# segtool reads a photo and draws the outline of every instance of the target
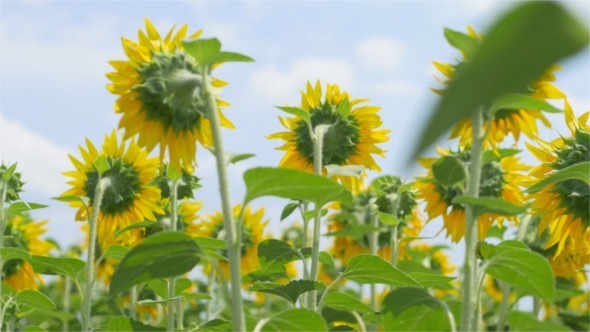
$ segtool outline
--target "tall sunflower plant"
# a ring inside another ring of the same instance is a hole
[[[385,143],[396,138],[380,117],[390,109],[356,96],[335,82],[309,81],[302,87],[300,103],[278,107],[281,130],[265,137],[282,142],[277,148],[284,153],[276,167],[256,167],[244,171],[245,194],[241,202],[231,202],[227,167],[253,154],[228,154],[223,147],[222,128],[235,128],[224,112],[231,105],[220,96],[227,82],[213,76],[215,68],[227,62],[253,62],[247,55],[222,50],[220,40],[202,38],[202,29],[190,34],[187,24],[161,34],[147,18],[136,39],[121,38],[126,59],[110,61],[107,90],[116,96],[113,111],[121,117],[118,125],[98,145],[87,139],[70,158],[72,169],[66,172],[68,189],[55,199],[70,205],[84,240],[68,250],[59,248],[57,242],[43,237],[52,223],[38,220],[35,210],[45,206],[20,200],[24,184],[16,164],[0,166],[0,326],[1,330],[170,331],[363,331],[589,330],[588,265],[590,258],[590,136],[589,113],[573,109],[558,85],[558,61],[588,46],[588,31],[558,4],[545,2],[522,4],[499,19],[485,34],[468,27],[466,33],[445,28],[444,37],[460,53],[454,63],[435,62],[441,85],[431,89],[440,97],[415,147],[414,158],[424,168],[412,178],[381,174],[380,158],[386,157]],[[197,150],[203,148],[215,156],[222,204],[216,213],[201,213],[206,201],[201,196]],[[267,195],[284,199],[280,234],[273,235],[265,208],[254,206],[258,199]],[[556,139],[540,137],[539,126],[551,127],[547,113],[563,113],[567,130]],[[438,141],[436,155],[423,156],[423,151]],[[458,248],[464,248],[463,267],[456,266]],[[536,164],[527,165],[529,152]],[[448,140],[439,140],[446,131]]]

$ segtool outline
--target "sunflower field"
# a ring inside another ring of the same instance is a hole
[[[380,159],[391,153],[382,144],[397,138],[382,118],[382,106],[346,90],[339,82],[326,82],[310,77],[297,104],[276,106],[281,131],[250,134],[269,138],[283,155],[274,165],[244,168],[242,184],[233,183],[227,172],[255,155],[251,153],[228,153],[223,146],[225,130],[249,124],[235,123],[227,113],[231,103],[221,95],[228,83],[215,74],[220,65],[230,71],[254,61],[250,56],[225,49],[218,38],[208,38],[182,24],[160,32],[148,18],[135,36],[121,37],[125,59],[104,59],[112,68],[106,75],[118,127],[104,134],[104,140],[79,142],[79,151],[69,155],[69,167],[62,172],[68,189],[53,199],[55,205],[70,206],[71,225],[86,234],[83,242],[66,248],[45,235],[52,224],[37,218],[46,206],[23,199],[29,175],[19,169],[18,160],[3,160],[0,169],[0,330],[5,331],[522,331],[589,331],[590,327],[590,111],[573,109],[567,95],[561,90],[557,72],[569,57],[588,50],[589,29],[558,2],[520,2],[495,20],[487,31],[440,29],[449,45],[457,51],[454,61],[433,61],[439,84],[431,89],[436,101],[423,125],[406,166],[417,171],[411,176],[391,174]],[[220,206],[217,212],[204,214],[200,158],[213,155]],[[281,205],[280,221],[293,220],[277,235],[270,235],[265,208],[251,203],[273,196]],[[565,125],[556,140],[543,137],[539,128],[551,127],[549,114]],[[245,186],[244,196],[237,202],[231,195],[237,185]],[[435,237],[423,234],[426,226],[438,229]],[[534,164],[523,160],[524,152],[533,156]],[[452,255],[458,255],[462,264],[453,264]],[[437,243],[444,236],[452,246]]]

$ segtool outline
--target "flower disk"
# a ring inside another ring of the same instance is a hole
[[[161,160],[167,149],[172,166],[193,165],[195,157],[197,140],[205,147],[213,146],[209,120],[203,116],[206,103],[201,97],[202,81],[189,79],[202,76],[194,59],[185,52],[181,42],[187,35],[187,24],[174,33],[174,26],[163,39],[150,21],[146,19],[146,31],[138,30],[138,43],[123,37],[123,47],[129,60],[109,61],[116,71],[106,75],[112,83],[107,86],[108,91],[120,96],[116,101],[115,112],[123,114],[118,126],[125,129],[125,139],[138,134],[138,145],[152,151],[159,143]],[[215,89],[214,93],[218,94],[227,83],[214,78],[211,83]],[[221,125],[230,128],[234,127],[220,111]],[[229,106],[226,102],[217,99],[217,107]],[[196,38],[203,32],[201,30],[189,36],[190,40]]]
[[[323,99],[319,80],[314,88],[308,81],[306,91],[302,93],[301,109],[309,113],[312,128],[324,124],[330,126],[324,136],[322,153],[323,165],[360,165],[372,170],[380,171],[380,168],[375,161],[372,154],[384,156],[385,151],[375,145],[388,141],[388,129],[378,129],[382,124],[381,117],[377,114],[380,108],[375,106],[356,106],[367,99],[350,99],[348,92],[341,92],[338,85],[326,84],[326,92]],[[275,133],[266,137],[273,139],[283,139],[286,143],[277,149],[286,151],[279,166],[299,169],[313,172],[314,149],[308,125],[299,117],[290,118],[280,117],[281,124],[289,131]],[[358,180],[352,177],[338,177],[341,182],[351,188],[358,188]],[[350,109],[344,106],[347,101],[350,105]]]
[[[93,207],[95,191],[98,180],[98,170],[95,164],[100,159],[106,160],[108,167],[102,174],[102,178],[109,177],[112,184],[106,188],[100,208],[98,224],[98,238],[101,243],[111,241],[115,231],[128,226],[133,223],[149,220],[156,220],[154,213],[165,213],[159,206],[160,192],[158,188],[148,184],[157,177],[159,164],[157,158],[148,158],[146,151],[138,147],[134,139],[130,140],[128,146],[124,141],[119,145],[117,139],[117,133],[113,130],[110,136],[106,135],[102,150],[99,152],[90,140],[86,139],[87,148],[80,147],[81,161],[70,155],[69,156],[76,170],[62,173],[73,179],[67,183],[72,187],[61,196],[68,196],[89,197],[91,211]],[[82,201],[74,201],[69,204],[78,209],[75,220],[88,220],[88,212]],[[129,237],[130,232],[126,232],[121,236]]]

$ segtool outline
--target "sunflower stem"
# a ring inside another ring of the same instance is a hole
[[[137,285],[131,287],[130,292],[130,304],[129,311],[131,319],[136,320],[137,320],[137,316],[136,303],[138,298],[138,294]]]
[[[466,204],[466,212],[465,259],[463,272],[464,276],[462,287],[463,300],[461,325],[459,330],[466,331],[472,327],[476,307],[478,306],[477,299],[476,279],[477,275],[477,264],[476,247],[478,236],[477,218],[472,205]],[[467,195],[473,197],[479,197],[479,188],[482,164],[482,149],[484,137],[482,135],[482,112],[481,110],[474,113],[472,120],[472,129],[473,143],[471,153],[471,157],[469,175],[467,179]]]
[[[88,252],[86,266],[86,273],[85,290],[83,296],[82,319],[82,331],[91,331],[91,313],[92,297],[95,274],[95,266],[94,262],[95,256],[95,250],[97,245],[97,229],[98,219],[102,202],[104,191],[111,185],[111,181],[109,177],[101,178],[100,179],[97,184],[95,189],[93,207],[91,218],[89,220],[89,239]]]
[[[369,246],[370,254],[377,257],[378,245],[378,236],[379,231],[377,230],[371,232],[369,236]],[[370,224],[374,228],[378,228],[378,217],[376,211],[377,210],[372,201],[367,208],[367,212]],[[372,283],[370,286],[370,294],[371,298],[370,303],[373,310],[377,311],[377,292],[376,285]],[[372,324],[372,328],[376,328],[376,324]]]
[[[398,225],[393,225],[395,226],[390,226],[391,235],[390,239],[391,257],[391,263],[394,268],[397,264],[398,256]],[[397,218],[398,212],[398,204],[400,192],[395,196],[392,195],[390,198],[390,202],[392,207],[391,212],[392,215]],[[390,287],[393,288],[393,286]]]
[[[204,94],[207,101],[207,117],[210,121],[218,174],[220,193],[222,204],[222,210],[224,218],[224,226],[226,233],[230,269],[231,297],[231,314],[234,331],[245,331],[245,321],[241,291],[240,243],[241,239],[236,236],[238,233],[233,218],[233,213],[231,205],[229,193],[230,193],[226,167],[226,159],[222,139],[220,121],[215,97],[212,92],[211,79],[207,70],[203,71],[203,80],[205,84]]]
[[[71,294],[72,281],[69,277],[65,276],[63,277],[64,283],[63,308],[64,313],[65,312],[70,312],[71,299],[70,292]],[[65,331],[69,331],[69,320],[66,316],[62,320],[62,329]]]
[[[501,284],[502,296],[502,300],[500,305],[498,317],[498,321],[496,325],[496,332],[505,331],[504,324],[509,305],[509,297],[511,289],[511,287],[507,284],[503,283]]]
[[[0,249],[4,248],[4,240],[5,222],[4,207],[6,199],[7,191],[8,184],[0,179]],[[0,285],[3,285],[2,274],[4,262],[0,255]],[[2,290],[0,286],[0,312],[2,312],[2,304],[3,300],[2,295]],[[0,321],[0,329],[2,325]]]
[[[174,309],[176,300],[172,300],[175,295],[175,285],[176,277],[170,277],[168,281],[168,299],[167,304],[168,308],[167,313],[167,331],[174,331],[175,310]],[[177,193],[178,185],[180,181],[174,180],[169,182],[170,194],[170,205],[171,227],[171,231],[175,232],[177,229],[177,209],[178,197]]]
[[[319,259],[320,230],[321,210],[322,206],[315,204],[314,219],[314,228],[312,241],[312,252],[310,274],[309,280],[316,281],[318,277]],[[314,173],[321,176],[322,174],[323,163],[322,159],[323,153],[323,141],[324,135],[329,127],[325,125],[319,125],[315,127],[312,138],[314,149]],[[318,293],[314,290],[308,293],[308,309],[315,311],[317,307],[316,298]]]

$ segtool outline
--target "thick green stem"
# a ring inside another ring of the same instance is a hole
[[[226,159],[222,139],[220,121],[215,98],[212,92],[211,79],[205,71],[203,77],[206,87],[205,92],[207,100],[207,117],[211,124],[211,129],[214,146],[214,152],[216,159],[222,205],[222,211],[224,218],[224,226],[226,233],[230,270],[230,278],[232,298],[231,306],[233,329],[236,331],[245,331],[245,321],[241,291],[240,243],[241,239],[236,236],[238,233],[233,218],[233,213],[230,200],[230,195],[226,166]]]
[[[370,254],[377,257],[378,245],[378,240],[379,230],[374,230],[369,235],[369,246]],[[373,203],[370,203],[368,209],[367,207],[367,212],[369,220],[371,226],[376,229],[378,226],[378,220],[376,210],[373,206]],[[373,310],[378,311],[377,304],[377,294],[376,285],[372,283],[370,286],[371,306]]]
[[[167,331],[174,331],[174,327],[175,311],[174,309],[176,300],[170,300],[175,297],[175,285],[176,277],[170,277],[168,281],[168,285],[167,318]],[[177,195],[179,180],[174,180],[169,183],[170,191],[170,210],[171,226],[170,228],[173,232],[177,230],[177,213],[178,195]]]
[[[391,259],[391,264],[395,266],[397,265],[398,255],[398,225],[390,226],[390,231],[391,235],[390,239]],[[391,214],[397,218],[398,213],[398,209],[399,193],[394,197],[390,197],[391,209]]]
[[[70,304],[71,304],[70,300],[72,281],[69,277],[65,276],[63,277],[64,283],[63,308],[64,313],[65,312],[70,312]],[[62,328],[65,332],[69,330],[69,318],[65,317],[62,320]]]
[[[310,274],[309,280],[316,281],[318,276],[319,262],[320,229],[321,223],[321,210],[322,206],[316,204],[314,214],[314,228],[312,242],[312,252]],[[318,175],[322,175],[323,161],[322,162],[323,148],[323,138],[328,126],[322,125],[318,125],[314,130],[312,138],[314,145],[314,173]],[[308,293],[308,309],[315,311],[317,307],[316,302],[316,296],[317,292],[315,290]]]
[[[502,300],[500,305],[498,317],[498,321],[496,327],[496,331],[505,331],[504,324],[509,305],[509,299],[511,287],[507,284],[503,283],[501,284],[502,296]]]
[[[462,317],[460,330],[465,331],[469,330],[473,323],[475,310],[478,305],[476,302],[477,293],[476,289],[477,265],[476,246],[478,238],[478,233],[477,216],[475,215],[473,206],[468,204],[466,207],[466,221],[465,248],[464,277],[462,287],[463,300],[462,311]],[[482,111],[474,112],[472,119],[472,137],[473,145],[471,149],[471,157],[469,175],[467,179],[467,195],[473,197],[479,197],[479,188],[482,164],[482,148],[483,144],[482,129]]]
[[[136,320],[137,320],[137,312],[136,308],[138,297],[138,292],[136,284],[135,286],[131,287],[130,292],[129,311],[131,319]]]
[[[89,220],[89,233],[88,252],[86,266],[86,273],[85,290],[83,296],[82,319],[82,331],[91,331],[91,316],[92,294],[95,276],[95,251],[97,244],[97,230],[98,218],[102,202],[104,191],[110,186],[111,182],[109,177],[99,179],[95,189],[93,207],[91,218]]]
[[[7,184],[0,179],[0,249],[4,248],[4,237],[5,223],[4,207],[6,199],[7,189]],[[2,274],[4,262],[0,255],[0,285],[3,285]],[[2,289],[0,286],[0,312],[3,310],[2,305]],[[2,324],[0,324],[1,329]]]

